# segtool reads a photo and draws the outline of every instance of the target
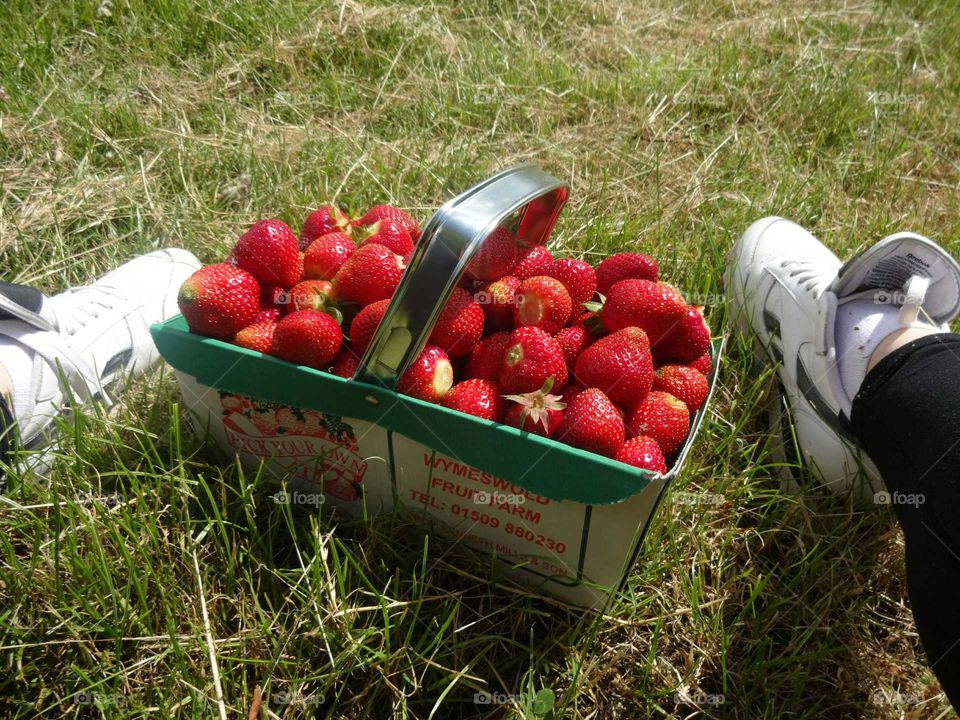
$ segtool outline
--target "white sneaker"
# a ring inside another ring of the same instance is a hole
[[[70,395],[78,402],[97,401],[110,405],[109,392],[118,389],[128,379],[142,373],[160,359],[148,329],[152,323],[164,321],[177,313],[177,294],[181,283],[201,265],[191,253],[181,249],[167,249],[149,253],[128,262],[89,285],[71,289],[54,297],[45,298],[22,286],[3,284],[0,288],[0,335],[3,341],[14,340],[33,354],[30,392],[25,408],[17,408],[16,417],[21,446],[30,449],[50,439],[54,418],[66,412]],[[23,377],[13,377],[14,385],[28,381]]]
[[[821,477],[825,485],[839,494],[849,493],[857,504],[867,506],[884,486],[874,465],[858,446],[848,427],[853,395],[845,390],[840,376],[835,329],[838,307],[868,298],[876,304],[900,306],[901,325],[924,323],[945,331],[960,309],[960,266],[932,241],[911,233],[893,234],[841,265],[840,260],[804,228],[781,218],[769,217],[753,223],[730,251],[725,279],[730,318],[735,327],[753,336],[765,356],[778,364],[777,374],[800,452],[799,460]]]

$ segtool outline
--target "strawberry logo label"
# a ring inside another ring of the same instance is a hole
[[[325,493],[343,501],[357,501],[361,497],[363,481],[368,465],[360,453],[358,442],[351,426],[343,422],[341,418],[309,410],[271,403],[220,391],[223,421],[227,442],[237,451],[266,459],[277,474],[284,478],[322,487]]]

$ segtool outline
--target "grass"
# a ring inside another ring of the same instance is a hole
[[[424,217],[447,198],[502,167],[530,159],[571,182],[573,195],[554,236],[557,250],[590,259],[636,246],[661,258],[662,272],[688,293],[710,297],[714,328],[725,320],[719,280],[725,251],[750,221],[768,213],[784,214],[806,225],[844,256],[896,229],[923,231],[959,255],[960,19],[952,1],[614,2],[484,0],[430,3],[170,0],[6,1],[0,9],[0,253],[6,280],[33,283],[51,293],[94,276],[153,246],[185,246],[207,262],[222,258],[239,231],[261,216],[279,216],[295,225],[319,202],[334,200],[354,209],[390,200]],[[722,384],[690,465],[659,513],[629,587],[602,616],[580,613],[489,582],[482,562],[394,517],[348,522],[273,505],[267,479],[215,461],[192,433],[169,372],[160,371],[132,387],[115,411],[80,413],[48,478],[10,473],[0,513],[0,707],[5,717],[247,717],[256,685],[264,689],[262,717],[386,718],[539,717],[532,701],[542,689],[554,691],[556,718],[937,718],[953,715],[920,650],[905,594],[902,538],[890,511],[860,513],[812,488],[800,497],[780,492],[762,411],[772,384],[735,340],[722,369]],[[477,690],[509,694],[515,702],[481,707],[472,702]],[[79,704],[76,693],[93,693],[96,704]]]

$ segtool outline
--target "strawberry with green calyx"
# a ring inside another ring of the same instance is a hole
[[[539,390],[527,393],[507,395],[506,399],[513,403],[507,412],[506,421],[509,425],[546,437],[553,437],[558,429],[563,416],[563,411],[566,406],[560,395],[550,394],[555,380],[551,375]]]
[[[305,219],[300,233],[299,244],[301,250],[305,249],[316,239],[329,233],[338,232],[348,232],[350,227],[350,221],[346,214],[334,205],[323,205],[313,212]]]
[[[326,234],[313,241],[306,249],[304,255],[304,278],[311,279],[332,280],[337,272],[356,250],[356,246],[353,240],[346,234],[338,231]]]
[[[639,468],[662,474],[667,473],[667,465],[663,454],[658,444],[654,439],[647,436],[637,436],[625,441],[615,456],[615,460]]]
[[[303,261],[297,240],[290,228],[280,220],[268,219],[256,222],[238,239],[230,253],[239,267],[249,272],[262,284],[289,288],[299,282],[303,274]]]
[[[651,391],[644,400],[627,413],[626,426],[630,437],[645,435],[655,439],[665,456],[670,456],[681,447],[687,436],[690,424],[689,410],[685,404],[671,394],[661,391]]]
[[[505,408],[505,402],[496,383],[483,379],[468,379],[455,384],[443,397],[440,403],[445,407],[491,421],[502,422],[504,418]]]
[[[229,341],[242,329],[253,322],[260,309],[260,288],[254,276],[245,270],[227,263],[220,263],[203,267],[194,272],[180,287],[177,299],[179,308],[192,332],[204,336]]]
[[[420,234],[420,229],[418,224],[408,213],[401,209],[390,205],[378,205],[370,208],[361,218],[353,222],[353,226],[364,227],[373,225],[377,222],[383,220],[397,222],[406,230],[415,244],[419,240]]]
[[[588,388],[575,396],[565,409],[562,420],[554,439],[608,457],[613,457],[623,444],[625,437],[624,423],[619,410],[599,388]]]

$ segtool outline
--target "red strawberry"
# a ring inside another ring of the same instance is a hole
[[[480,341],[472,350],[466,368],[466,377],[471,378],[479,378],[497,381],[499,377],[501,367],[507,347],[510,343],[511,333],[503,331],[495,333]]]
[[[362,306],[391,297],[398,284],[404,268],[403,259],[382,245],[370,244],[358,248],[343,265],[332,280],[333,286],[332,293],[338,302],[350,302]]]
[[[577,394],[565,409],[563,419],[557,431],[555,439],[583,449],[609,457],[613,457],[623,444],[625,435],[624,423],[617,408],[603,392],[596,388],[589,388]]]
[[[553,387],[559,391],[567,384],[568,374],[562,350],[556,340],[547,333],[537,327],[521,327],[511,333],[499,372],[499,384],[506,393],[525,393],[540,389],[551,376],[554,378]]]
[[[564,356],[568,369],[573,372],[577,359],[581,354],[593,341],[588,331],[582,326],[570,326],[562,329],[554,336],[560,346]]]
[[[513,401],[507,412],[506,419],[507,424],[544,437],[554,437],[562,419],[565,404],[559,395],[550,394],[553,382],[550,377],[541,389],[528,393],[507,396],[507,400]]]
[[[453,368],[446,353],[439,347],[427,344],[416,359],[400,377],[397,384],[397,392],[430,402],[439,402],[449,391],[453,383]]]
[[[519,300],[519,292],[521,281],[516,277],[508,275],[483,286],[476,292],[475,297],[482,308],[485,316],[485,326],[488,329],[498,330],[513,329],[513,311]]]
[[[541,275],[526,279],[521,284],[519,293],[520,297],[519,303],[514,307],[513,316],[515,327],[530,326],[538,327],[551,334],[557,333],[566,323],[571,316],[572,305],[569,293],[560,281],[551,277]]]
[[[658,391],[651,391],[646,398],[634,407],[627,415],[626,426],[630,437],[645,435],[655,439],[665,456],[669,456],[683,444],[689,430],[689,411],[684,403],[669,393]]]
[[[262,323],[277,323],[283,315],[282,309],[278,306],[261,304],[260,309],[258,313],[251,324]]]
[[[305,309],[289,313],[278,323],[274,333],[271,349],[271,353],[290,362],[318,369],[327,369],[342,345],[342,331],[336,320],[328,314],[312,309]]]
[[[573,305],[573,317],[579,318],[583,311],[583,304],[593,299],[597,284],[595,271],[591,265],[585,261],[571,258],[561,258],[556,260],[547,274],[561,281],[570,295]]]
[[[330,205],[323,205],[308,216],[304,222],[300,234],[299,244],[302,250],[307,248],[315,239],[327,234],[348,229],[350,224],[348,217],[337,207]]]
[[[663,454],[658,444],[654,439],[647,436],[637,436],[626,441],[616,453],[615,459],[620,462],[662,474],[666,473],[667,467]]]
[[[451,358],[463,357],[469,354],[482,336],[484,325],[484,314],[482,309],[469,292],[457,286],[453,291],[439,316],[428,341],[444,349]]]
[[[517,249],[515,238],[506,228],[498,227],[484,239],[483,243],[470,260],[465,271],[469,277],[482,281],[492,281],[510,274],[516,261]]]
[[[521,249],[517,256],[516,263],[511,274],[522,280],[536,276],[549,274],[554,262],[551,252],[541,244]]]
[[[687,365],[705,375],[709,375],[712,368],[712,363],[709,352],[706,352],[695,360]]]
[[[313,241],[307,248],[304,255],[304,277],[311,279],[331,280],[342,266],[356,250],[355,242],[348,236],[342,232],[333,232],[322,236]]]
[[[407,229],[400,222],[388,220],[380,220],[370,226],[370,234],[362,241],[361,245],[376,243],[384,246],[407,260],[414,249],[414,244]]]
[[[669,393],[684,402],[692,415],[703,405],[709,390],[708,381],[702,373],[688,366],[667,364],[656,370],[653,383],[653,389]]]
[[[233,339],[233,344],[263,353],[269,353],[273,336],[277,323],[275,322],[256,322],[237,332]]]
[[[378,205],[369,209],[366,214],[353,224],[360,226],[370,226],[381,220],[395,221],[402,225],[407,231],[414,243],[416,243],[420,236],[420,229],[416,221],[406,212],[398,208],[388,205]]]
[[[345,378],[352,378],[356,370],[359,365],[360,359],[355,353],[348,349],[343,349],[336,357],[330,370],[332,374]]]
[[[332,286],[330,282],[325,280],[305,280],[294,286],[289,292],[289,300],[291,312],[308,308],[323,311],[330,303],[330,294]]]
[[[602,389],[612,401],[631,406],[642,400],[650,390],[653,382],[653,365],[647,336],[640,328],[628,327],[598,340],[581,353],[575,364],[575,375],[578,381],[587,386]]]
[[[625,327],[636,326],[645,331],[653,348],[671,330],[679,324],[686,310],[686,304],[678,292],[668,284],[640,279],[629,279],[618,282],[610,288],[601,312],[601,319],[608,332],[614,332]]]
[[[261,284],[276,285],[285,288],[290,288],[300,280],[303,274],[303,260],[301,256],[297,239],[287,225],[279,220],[271,219],[256,222],[238,240],[231,252],[239,267],[250,272]]]
[[[260,289],[254,276],[242,269],[226,263],[220,263],[200,268],[183,283],[178,294],[178,305],[191,331],[197,334],[228,341],[239,331],[253,322],[259,311],[259,301]]]
[[[505,402],[496,383],[483,379],[468,379],[454,385],[443,397],[441,403],[445,407],[488,420],[499,422],[503,420],[505,409]]]
[[[661,339],[654,347],[654,354],[658,361],[663,362],[670,360],[679,363],[693,362],[699,358],[708,351],[710,343],[710,330],[702,315],[702,307],[690,306],[676,326]]]
[[[575,385],[571,385],[563,392],[562,401],[565,405],[569,405],[577,395],[579,395],[585,388]]]
[[[658,280],[658,265],[654,259],[642,253],[619,253],[608,257],[599,263],[596,269],[597,290],[605,295],[615,283],[627,279],[642,279],[654,282]]]
[[[390,303],[390,299],[384,299],[366,306],[353,318],[350,327],[350,342],[353,352],[359,356],[363,355],[374,336],[378,326],[384,315]]]

